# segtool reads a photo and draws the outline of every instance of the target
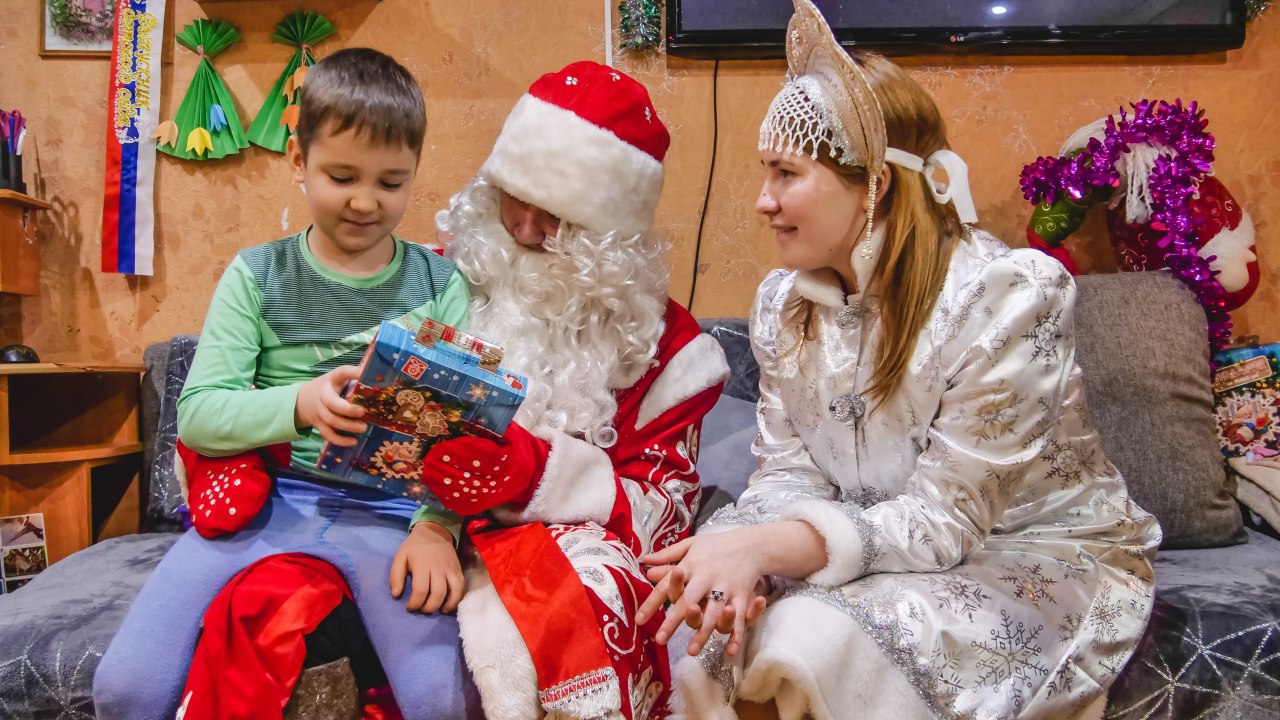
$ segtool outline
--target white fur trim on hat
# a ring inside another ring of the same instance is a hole
[[[663,185],[663,163],[604,129],[567,110],[527,94],[517,102],[496,141],[491,154],[479,173],[514,197],[537,206],[558,217],[597,233],[619,232],[627,236],[648,232]]]
[[[532,498],[519,516],[521,522],[549,522],[553,523],[594,522],[603,525],[608,522],[618,491],[615,472],[611,460],[601,448],[558,431],[549,438],[551,447],[542,477]]]
[[[704,333],[691,340],[670,359],[646,394],[637,415],[635,427],[637,431],[664,413],[698,394],[727,380],[730,370],[722,348],[712,336]]]
[[[832,587],[842,585],[860,577],[863,573],[864,552],[862,539],[854,520],[841,510],[837,504],[820,500],[807,500],[793,503],[784,508],[780,515],[780,520],[801,520],[811,525],[825,540],[827,565],[805,579],[812,584]]]

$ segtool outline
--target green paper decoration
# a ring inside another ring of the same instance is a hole
[[[176,129],[167,139],[175,141],[157,145],[159,150],[175,157],[191,160],[216,159],[236,154],[248,145],[232,96],[209,60],[239,39],[241,34],[225,21],[201,18],[189,23],[175,39],[185,47],[201,56],[192,80],[172,122]]]
[[[296,47],[293,55],[269,93],[263,105],[248,130],[248,140],[254,144],[276,152],[284,153],[291,130],[283,121],[286,109],[298,103],[300,96],[299,89],[293,85],[297,69],[309,67],[316,62],[310,47],[334,33],[335,29],[329,20],[319,13],[311,11],[290,14],[277,24],[272,37],[273,41]]]
[[[644,51],[659,47],[662,41],[661,26],[661,10],[658,0],[622,0],[618,5],[620,20],[621,47],[630,50]]]

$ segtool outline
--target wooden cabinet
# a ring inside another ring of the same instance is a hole
[[[41,363],[26,365],[0,365],[0,516],[43,512],[50,563],[103,539],[139,531],[141,515],[140,477],[142,444],[139,437],[140,367],[92,367]]]
[[[39,250],[36,240],[36,212],[52,207],[49,203],[9,190],[0,190],[0,293],[36,295],[39,285]]]

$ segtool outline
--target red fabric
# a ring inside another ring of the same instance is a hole
[[[1026,231],[1028,246],[1049,255],[1059,261],[1072,276],[1079,274],[1079,269],[1064,244],[1051,247],[1028,227]]]
[[[1167,249],[1159,246],[1159,241],[1167,235],[1165,228],[1154,223],[1134,224],[1126,222],[1123,204],[1107,213],[1108,226],[1116,261],[1120,269],[1128,271],[1158,270],[1167,267],[1165,260]],[[1217,178],[1208,175],[1200,184],[1197,193],[1188,203],[1193,217],[1198,224],[1196,246],[1201,247],[1225,229],[1234,230],[1240,226],[1244,216],[1243,210],[1226,188]],[[1230,311],[1244,304],[1256,289],[1259,275],[1257,260],[1247,263],[1249,282],[1244,287],[1228,293],[1226,310]]]
[[[561,551],[545,525],[534,523],[509,528],[497,527],[481,517],[468,523],[468,534],[485,563],[497,592],[515,623],[535,663],[540,691],[545,690],[609,666],[609,653],[595,623],[584,624],[583,619],[595,617],[595,613],[573,566]]]
[[[422,480],[447,509],[463,516],[475,515],[499,505],[511,502],[526,503],[532,495],[537,479],[542,476],[550,449],[547,442],[536,437],[514,422],[509,425],[501,442],[475,436],[461,436],[437,444],[430,449],[423,461]]]
[[[544,75],[533,83],[528,92],[532,96],[576,115],[584,120],[609,132],[661,162],[670,146],[670,135],[659,118],[644,86],[623,72],[592,61],[579,61],[571,64],[559,71]]]
[[[283,709],[299,677],[306,652],[304,636],[315,628],[350,592],[342,576],[328,563],[305,554],[281,554],[262,559],[237,574],[216,597],[204,615],[202,632],[182,695],[182,710],[178,715],[186,720],[257,720],[283,717]]]
[[[405,720],[400,710],[389,685],[369,689],[364,693],[361,700],[362,709],[361,720]]]
[[[211,538],[241,530],[262,510],[270,492],[272,480],[268,468],[288,467],[291,457],[291,445],[283,443],[226,457],[210,457],[198,454],[179,440],[176,445],[178,456],[184,467],[188,486],[188,505],[193,525],[202,537]]]

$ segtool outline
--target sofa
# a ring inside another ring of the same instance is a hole
[[[1127,477],[1136,500],[1160,519],[1167,536],[1156,563],[1157,587],[1153,617],[1132,660],[1116,672],[1105,716],[1110,719],[1167,718],[1280,718],[1280,540],[1244,527],[1214,435],[1203,314],[1190,293],[1165,272],[1081,277],[1077,314],[1078,361],[1085,371],[1088,399],[1109,456]],[[172,469],[176,402],[198,338],[179,336],[146,349],[143,416],[146,472],[145,532],[99,543],[55,564],[17,592],[0,596],[0,720],[93,718],[92,678],[96,665],[142,583],[177,537],[180,494]],[[749,347],[744,318],[702,320],[703,326],[725,349],[733,373],[718,404],[703,424],[699,465],[704,486],[698,522],[740,494],[755,464],[748,449],[755,435],[754,414],[758,375]]]

